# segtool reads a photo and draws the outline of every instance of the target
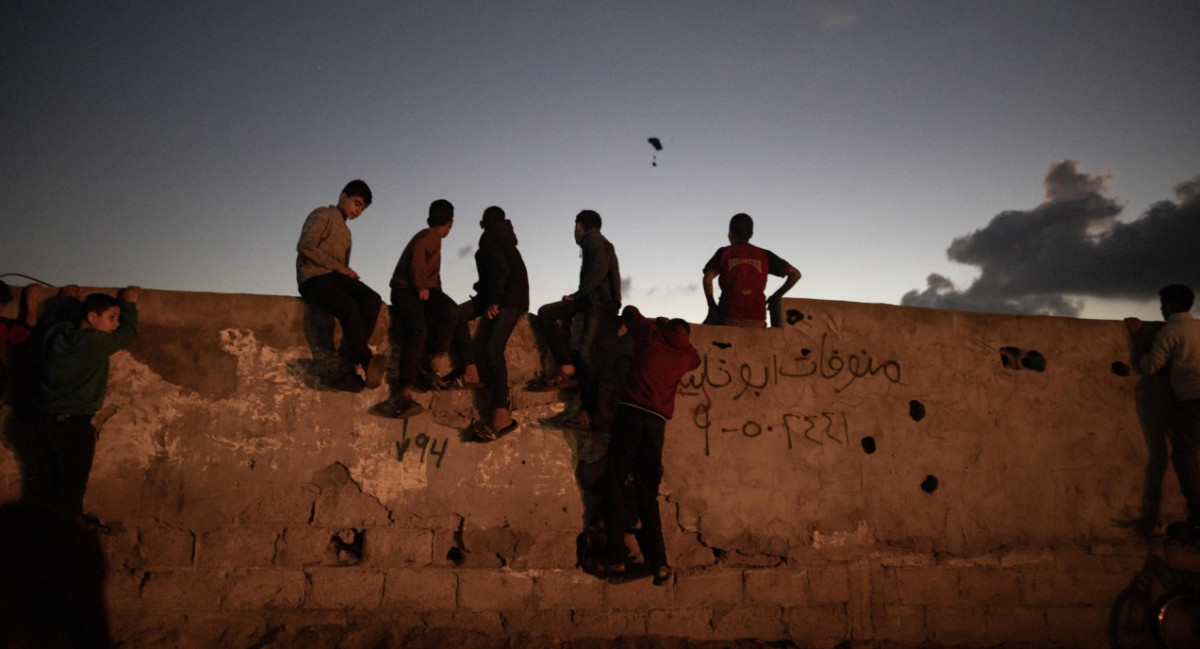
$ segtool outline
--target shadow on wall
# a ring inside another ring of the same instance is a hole
[[[70,520],[20,504],[0,505],[0,581],[0,646],[12,647],[80,649],[111,646],[102,590],[105,572],[105,563],[98,537]]]

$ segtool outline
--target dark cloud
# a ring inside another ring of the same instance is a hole
[[[620,287],[622,295],[626,295],[630,292],[632,285],[632,279],[629,275],[621,278]]]
[[[680,286],[659,288],[653,287],[645,291],[645,295],[649,296],[653,296],[660,293],[664,295],[687,294],[695,294],[699,289],[699,285],[693,282],[689,284]]]
[[[461,259],[471,255],[473,250],[472,246],[464,246],[459,248],[458,253],[458,257]]]
[[[1029,211],[1007,211],[996,215],[986,227],[952,241],[946,253],[952,261],[979,267],[981,274],[968,288],[959,291],[946,277],[930,274],[925,291],[912,290],[901,298],[902,305],[1008,313],[1079,315],[1085,297],[1153,299],[1162,285],[1179,282],[1200,288],[1200,269],[1193,247],[1200,238],[1200,176],[1176,186],[1177,202],[1165,201],[1154,204],[1140,219],[1127,223],[1116,220],[1123,210],[1121,203],[1107,196],[1109,175],[1094,176],[1079,171],[1077,161],[1067,160],[1051,166],[1045,177],[1046,201]]]

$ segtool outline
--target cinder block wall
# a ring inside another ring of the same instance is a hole
[[[1002,316],[816,300],[785,300],[785,327],[761,331],[694,326],[692,337],[705,363],[684,379],[667,436],[662,513],[675,579],[667,585],[604,583],[576,569],[577,537],[595,500],[590,490],[607,438],[558,428],[565,405],[554,395],[513,392],[520,431],[492,444],[470,443],[462,432],[477,415],[469,392],[425,394],[428,412],[405,423],[369,414],[387,389],[350,394],[318,389],[318,374],[336,364],[309,343],[323,325],[296,298],[150,291],[143,294],[141,333],[131,349],[114,357],[98,449],[85,505],[113,530],[99,537],[108,562],[107,601],[115,635],[132,646],[286,646],[314,636],[363,647],[412,627],[566,639],[648,634],[706,639],[790,639],[819,648],[851,643],[1100,646],[1108,604],[1145,559],[1145,545],[1112,523],[1138,514],[1146,452],[1135,412],[1129,345],[1121,323],[1058,318]],[[528,321],[518,326],[508,349],[513,384],[529,380],[543,363]],[[17,500],[21,483],[12,444],[0,451],[0,500]],[[1177,489],[1168,475],[1165,517],[1183,516]],[[381,322],[373,341],[384,349],[386,324]],[[15,419],[5,407],[5,429],[11,436]]]

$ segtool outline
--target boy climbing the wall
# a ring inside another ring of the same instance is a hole
[[[131,286],[123,290],[120,299],[101,293],[90,294],[84,300],[77,318],[53,324],[45,333],[41,374],[38,390],[36,435],[39,447],[32,468],[30,502],[49,508],[86,526],[97,523],[82,513],[82,503],[93,459],[98,432],[91,421],[105,400],[109,369],[109,356],[130,345],[137,332],[137,302],[141,288]]]
[[[670,579],[671,571],[667,561],[658,504],[658,490],[663,472],[662,461],[665,424],[673,415],[677,388],[683,375],[699,366],[702,360],[690,342],[690,326],[681,319],[645,319],[633,305],[625,308],[621,317],[634,343],[633,359],[622,387],[611,431],[606,466],[606,494],[603,507],[607,550],[607,573],[616,579],[625,575],[628,551],[624,539],[625,530],[638,518],[642,524],[635,534],[646,563],[653,572],[654,583],[660,585]]]
[[[371,353],[368,341],[377,321],[382,304],[380,296],[361,281],[358,274],[349,266],[352,239],[348,222],[359,217],[372,202],[372,191],[363,180],[353,180],[343,189],[335,206],[317,208],[306,218],[297,246],[297,277],[299,293],[309,303],[331,312],[341,325],[343,334],[343,348],[352,364],[362,368],[365,380],[352,371],[334,380],[334,388],[353,392],[380,386],[386,367],[386,357]]]

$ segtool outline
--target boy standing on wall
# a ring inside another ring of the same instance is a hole
[[[341,325],[343,334],[343,347],[348,351],[351,364],[362,368],[366,380],[352,372],[339,377],[334,384],[339,389],[353,391],[380,386],[386,367],[386,357],[371,353],[368,341],[377,321],[382,304],[381,296],[361,282],[358,274],[348,266],[352,244],[348,222],[359,217],[372,202],[372,192],[363,180],[353,180],[344,187],[335,206],[317,208],[306,218],[297,247],[297,279],[301,296],[307,301],[332,313]]]
[[[575,217],[574,238],[583,251],[578,290],[559,301],[544,305],[538,311],[536,319],[559,370],[553,376],[536,379],[526,387],[532,391],[548,391],[581,385],[581,411],[566,421],[568,427],[591,430],[599,398],[599,379],[596,365],[602,337],[613,331],[613,320],[621,303],[620,272],[614,246],[600,233],[602,222],[600,215],[593,210],[583,210]],[[577,362],[572,356],[569,345],[571,321],[578,313],[585,318]]]
[[[632,501],[642,525],[636,532],[637,541],[648,566],[653,570],[654,584],[662,584],[670,578],[671,571],[667,561],[658,504],[658,489],[663,472],[662,457],[665,424],[673,416],[677,386],[684,375],[700,366],[701,359],[689,340],[690,326],[681,319],[646,319],[631,305],[621,315],[634,344],[633,358],[621,391],[610,437],[606,468],[606,493],[604,510],[608,574],[618,577],[625,573],[628,552],[623,533],[635,520],[628,513]]]
[[[703,285],[710,312],[703,324],[761,328],[765,326],[768,305],[774,312],[780,300],[801,278],[801,272],[773,253],[749,243],[753,233],[753,219],[744,212],[733,216],[730,221],[728,235],[731,246],[720,247],[704,267]],[[768,298],[764,298],[768,275],[786,277],[784,284]],[[719,303],[713,299],[713,278],[718,278],[721,291]]]
[[[398,396],[393,400],[397,416],[407,419],[425,410],[413,397],[418,377],[429,351],[442,352],[452,343],[460,358],[462,384],[471,387],[479,386],[479,379],[466,322],[456,318],[457,303],[441,291],[440,266],[442,241],[453,228],[454,206],[444,198],[431,202],[427,219],[427,227],[416,234],[407,244],[397,264],[390,282],[393,323],[402,346],[398,374]],[[444,387],[441,377],[433,376],[434,387]],[[432,333],[433,345],[428,344]]]
[[[82,514],[82,503],[93,459],[98,432],[91,421],[105,400],[109,368],[109,356],[130,345],[136,335],[138,314],[136,306],[141,288],[132,286],[123,290],[120,299],[101,293],[90,294],[84,299],[78,319],[55,323],[46,331],[37,401],[37,433],[39,449],[32,466],[35,474],[29,485],[35,489],[28,501],[45,506],[82,524],[95,523]]]
[[[1190,313],[1194,300],[1194,293],[1189,287],[1177,284],[1164,287],[1159,292],[1162,315],[1167,322],[1155,336],[1149,352],[1141,356],[1138,362],[1139,372],[1149,375],[1166,368],[1175,400],[1168,435],[1172,445],[1171,460],[1187,505],[1187,519],[1168,525],[1167,535],[1186,541],[1200,541],[1200,469],[1197,465],[1197,452],[1200,447],[1200,321],[1195,320]],[[1126,318],[1125,323],[1131,334],[1141,330],[1142,322],[1136,318]]]
[[[529,309],[529,286],[527,270],[517,246],[517,239],[511,222],[499,206],[489,206],[483,213],[480,225],[483,230],[475,256],[479,279],[475,286],[476,296],[459,307],[458,317],[463,325],[477,317],[482,317],[477,333],[477,343],[483,352],[483,369],[489,394],[490,420],[481,420],[475,429],[476,439],[489,442],[514,430],[517,425],[511,414],[505,351],[510,336],[520,318]]]

